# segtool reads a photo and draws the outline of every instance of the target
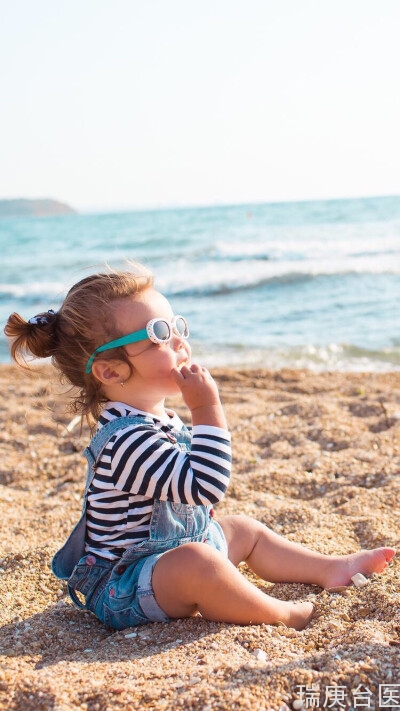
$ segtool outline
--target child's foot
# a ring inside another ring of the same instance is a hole
[[[312,618],[315,610],[314,605],[309,602],[292,602],[280,601],[281,605],[282,605],[279,616],[279,621],[284,623],[288,627],[292,627],[297,630],[303,630]]]
[[[380,573],[384,570],[395,555],[396,551],[392,548],[381,547],[373,550],[362,550],[353,554],[342,556],[330,556],[327,562],[325,571],[323,572],[322,585],[325,589],[341,586],[348,586],[351,582],[351,578],[357,573],[361,573],[365,575],[370,575],[373,573]]]

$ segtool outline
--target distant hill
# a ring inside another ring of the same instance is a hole
[[[8,200],[0,200],[0,217],[42,217],[62,215],[73,214],[77,214],[74,209],[67,205],[52,199],[12,199]]]

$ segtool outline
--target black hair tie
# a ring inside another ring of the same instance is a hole
[[[52,319],[55,314],[55,310],[51,309],[46,312],[37,315],[29,319],[28,323],[32,325],[37,325],[40,327],[42,327],[48,324]]]

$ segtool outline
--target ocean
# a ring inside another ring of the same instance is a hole
[[[0,220],[0,243],[2,258],[0,281],[0,362],[10,362],[3,328],[9,313],[16,311],[28,318],[43,310],[58,308],[67,289],[76,281],[108,264],[119,268],[127,257],[142,262],[155,272],[157,286],[170,300],[175,312],[184,315],[189,322],[194,360],[210,367],[309,368],[313,370],[384,371],[400,369],[400,196],[356,199],[131,211],[108,214],[85,214],[43,218],[4,218]]]

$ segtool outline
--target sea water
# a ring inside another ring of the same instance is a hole
[[[157,286],[171,301],[174,311],[185,316],[189,322],[194,359],[208,366],[261,367],[276,369],[282,367],[306,367],[316,370],[358,370],[379,371],[400,369],[400,197],[374,198],[136,211],[108,214],[86,214],[49,218],[0,219],[1,274],[0,279],[0,361],[10,362],[3,330],[8,315],[15,311],[28,318],[43,310],[57,309],[70,285],[88,274],[104,268],[105,263],[119,268],[127,258],[143,262],[154,271]]]

